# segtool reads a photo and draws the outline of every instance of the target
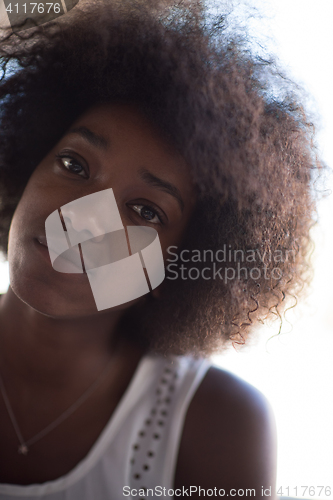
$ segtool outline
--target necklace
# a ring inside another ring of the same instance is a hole
[[[92,385],[88,387],[80,397],[59,416],[52,422],[34,436],[27,440],[24,439],[19,427],[4,386],[3,380],[0,373],[0,388],[4,402],[6,407],[20,444],[18,448],[18,454],[27,455],[30,446],[41,439],[64,421],[82,405],[95,391],[104,379],[113,363],[113,356],[112,356],[106,367]]]

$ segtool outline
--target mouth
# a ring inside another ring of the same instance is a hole
[[[45,236],[38,236],[36,239],[38,243],[39,243],[47,248],[48,248],[47,245],[47,241]]]
[[[53,271],[60,275],[62,279],[66,279],[66,277],[70,277],[73,281],[77,279],[82,280],[83,277],[86,276],[82,271],[82,269],[80,273],[62,273],[55,270],[54,269],[52,265],[47,244],[46,237],[40,236],[34,238],[34,246],[43,260],[47,262],[49,266],[53,269]]]
[[[33,239],[34,246],[37,250],[38,252],[48,264],[52,267],[51,260],[49,255],[49,251],[47,245],[46,238],[40,237],[38,237]]]

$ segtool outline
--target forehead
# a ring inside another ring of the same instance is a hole
[[[69,129],[68,134],[77,136],[77,140],[90,145],[101,157],[105,158],[105,165],[108,165],[110,160],[114,161],[123,165],[123,173],[130,175],[137,169],[147,168],[157,175],[161,175],[165,179],[176,183],[182,190],[183,194],[193,195],[194,189],[190,167],[182,156],[176,149],[162,134],[155,124],[148,119],[138,105],[131,103],[103,103],[91,107],[78,118]]]
[[[102,140],[101,144],[106,149],[114,150],[127,140],[128,147],[135,145],[137,150],[146,150],[149,145],[149,152],[153,152],[157,154],[172,158],[180,164],[182,162],[185,168],[186,163],[180,154],[145,115],[138,105],[133,103],[104,103],[95,105],[83,113],[75,122],[72,127],[89,125],[94,133],[99,135]]]

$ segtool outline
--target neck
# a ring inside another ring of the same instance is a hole
[[[121,336],[119,327],[122,311],[109,311],[103,314],[97,314],[80,318],[61,319],[46,316],[33,309],[19,299],[9,286],[8,292],[0,299],[1,351],[0,360],[1,366],[22,379],[33,378],[42,379],[50,384],[61,384],[66,380],[67,382],[83,371],[95,371],[96,367],[104,366],[115,350],[116,340]]]

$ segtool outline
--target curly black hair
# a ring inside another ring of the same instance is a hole
[[[116,101],[135,102],[190,164],[199,199],[180,249],[196,250],[195,275],[183,277],[169,264],[160,299],[148,298],[144,306],[130,309],[136,335],[146,341],[149,349],[164,353],[208,355],[234,342],[243,343],[257,322],[282,313],[288,296],[297,296],[309,278],[308,255],[311,241],[309,231],[315,220],[316,204],[313,186],[316,173],[324,165],[318,156],[314,138],[314,128],[302,104],[302,93],[279,69],[274,59],[264,59],[252,51],[242,33],[226,31],[226,15],[213,16],[200,1],[154,6],[148,2],[131,0],[120,3],[100,1],[79,5],[66,16],[38,27],[6,36],[0,44],[2,75],[0,86],[0,246],[6,254],[11,218],[31,173],[79,115],[95,103]],[[221,266],[215,256],[224,249],[227,256]],[[198,258],[206,249],[207,259]]]

